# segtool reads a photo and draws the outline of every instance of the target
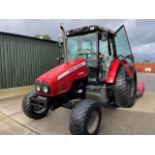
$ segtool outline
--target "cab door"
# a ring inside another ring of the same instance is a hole
[[[116,57],[124,64],[125,69],[130,77],[132,77],[134,73],[134,56],[133,56],[131,47],[129,41],[126,30],[123,24],[115,33],[114,36],[115,52]]]

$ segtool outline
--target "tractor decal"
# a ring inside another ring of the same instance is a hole
[[[63,73],[64,74],[59,75],[57,80],[59,80],[71,73],[86,65],[86,62],[83,62],[75,66]]]

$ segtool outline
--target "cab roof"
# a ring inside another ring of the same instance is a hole
[[[104,32],[109,34],[113,34],[113,31],[105,27],[100,26],[96,25],[91,25],[87,26],[81,27],[67,31],[66,35],[67,33],[67,36],[71,36],[84,34],[97,31]]]

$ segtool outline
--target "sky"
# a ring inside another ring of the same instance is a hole
[[[54,40],[58,40],[58,39],[61,35],[60,26],[59,28],[60,23],[64,23],[64,26],[66,30],[67,30],[78,27],[83,26],[94,24],[107,27],[115,31],[122,25],[125,25],[128,35],[131,46],[133,53],[135,56],[136,61],[141,61],[145,59],[149,59],[155,62],[155,20],[151,19],[98,19],[47,19],[9,19],[1,19],[0,22],[0,31],[21,34],[25,35],[32,36],[35,34],[48,34]]]

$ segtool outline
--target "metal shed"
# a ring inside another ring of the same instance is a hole
[[[61,49],[56,41],[44,40],[31,37],[22,35],[14,34],[10,33],[0,32],[0,89],[5,88],[16,87],[20,86],[31,85],[35,79],[37,77],[41,74],[53,67],[57,65],[57,61],[56,58],[61,55],[62,55],[62,49]]]

